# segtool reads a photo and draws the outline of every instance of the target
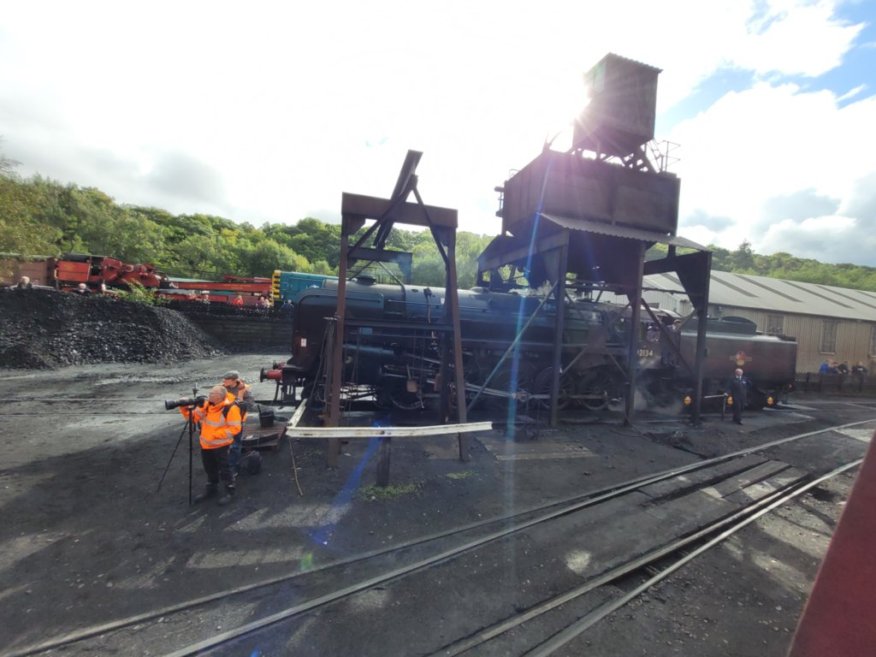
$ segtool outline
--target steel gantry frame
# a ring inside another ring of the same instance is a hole
[[[483,282],[484,274],[511,264],[526,270],[532,284],[546,281],[552,286],[548,297],[554,298],[557,310],[551,365],[550,422],[555,426],[558,420],[560,379],[564,370],[562,361],[566,280],[568,272],[574,272],[578,280],[590,283],[594,289],[608,289],[619,292],[628,298],[631,311],[631,330],[626,352],[624,424],[632,423],[638,368],[638,331],[643,307],[653,318],[653,312],[643,298],[643,279],[645,275],[666,272],[675,272],[690,299],[697,318],[697,336],[696,357],[692,366],[681,357],[681,366],[688,369],[694,381],[693,420],[698,423],[700,416],[711,259],[711,252],[690,240],[660,231],[597,221],[581,217],[562,216],[536,211],[529,221],[516,222],[516,235],[502,235],[494,239],[479,257],[478,280]],[[668,252],[665,258],[645,261],[645,252],[656,243],[667,244]],[[669,344],[674,344],[658,321],[656,325]],[[691,253],[677,254],[678,247],[689,249]],[[559,154],[571,159],[576,154]]]
[[[441,332],[439,378],[441,423],[449,422],[451,415],[451,402],[454,389],[457,396],[457,418],[460,425],[466,423],[465,389],[462,355],[455,255],[456,244],[457,210],[425,205],[418,189],[416,168],[423,153],[408,151],[391,196],[387,199],[348,193],[342,195],[341,243],[334,334],[331,341],[326,386],[327,392],[325,426],[334,427],[341,426],[341,391],[344,375],[343,350],[345,337],[346,289],[348,270],[353,261],[409,263],[409,259],[394,251],[385,250],[386,241],[394,224],[407,224],[428,228],[445,265],[445,321],[450,330]],[[467,433],[458,433],[459,460],[468,460],[469,447]],[[330,438],[328,449],[328,464],[336,465],[340,443],[338,438]],[[374,221],[351,246],[350,240],[369,220]],[[373,247],[366,247],[364,243],[373,238]],[[406,201],[411,194],[416,202]]]

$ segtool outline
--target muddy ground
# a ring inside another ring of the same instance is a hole
[[[473,438],[469,463],[459,462],[457,445],[450,438],[397,442],[393,449],[390,489],[374,488],[377,446],[365,440],[345,443],[338,469],[326,468],[322,445],[314,441],[293,442],[303,497],[294,482],[288,442],[264,456],[262,473],[239,480],[239,494],[230,508],[188,505],[189,443],[180,415],[164,410],[163,401],[206,389],[228,368],[240,369],[252,380],[273,359],[263,356],[217,356],[222,348],[176,313],[104,297],[82,297],[45,290],[0,292],[0,368],[0,394],[7,401],[0,417],[5,460],[0,470],[0,600],[0,650],[11,650],[113,619],[122,618],[478,520],[489,518],[812,428],[876,416],[873,403],[858,399],[799,399],[796,408],[750,415],[741,429],[713,416],[695,430],[675,415],[642,414],[634,427],[621,427],[617,416],[568,416],[557,430],[535,423],[509,440],[505,428]],[[834,480],[747,529],[590,630],[562,655],[783,655],[854,475]],[[342,629],[320,633],[278,625],[251,654],[390,654],[415,654],[402,631],[357,642],[351,629],[346,644],[338,609],[315,614],[307,623]],[[775,456],[803,468],[850,459],[862,453],[868,429],[822,446],[818,456],[805,447],[788,446]],[[465,587],[478,578],[478,567],[461,567],[451,575],[450,589],[481,597],[484,608],[502,594],[513,609],[517,589],[539,587],[530,573],[501,572],[504,588],[487,585],[473,593]],[[440,599],[405,614],[405,625],[429,631],[443,615]],[[237,609],[229,619],[193,616],[190,629],[204,635],[243,622],[251,611]],[[97,647],[98,653],[160,654],[170,647],[144,640],[123,648]],[[471,654],[519,654],[525,651],[525,636]],[[195,447],[193,477],[196,490],[204,483]],[[257,397],[272,397],[271,384],[258,384]],[[501,420],[505,414],[493,412],[480,419]],[[168,471],[160,493],[156,488],[166,466]],[[220,654],[240,654],[240,645]],[[323,638],[302,644],[310,635]]]
[[[272,359],[250,354],[172,363],[79,365],[51,371],[9,370],[0,371],[0,431],[4,457],[0,472],[0,652],[18,648],[80,628],[150,610],[488,517],[556,499],[813,428],[875,417],[873,405],[859,400],[801,400],[798,409],[750,414],[741,428],[713,416],[695,430],[673,416],[641,416],[634,427],[621,427],[616,416],[571,418],[558,429],[539,428],[534,434],[508,441],[502,429],[474,437],[469,463],[459,462],[453,439],[422,439],[393,445],[390,493],[374,490],[376,446],[364,440],[345,443],[338,469],[326,469],[322,446],[314,441],[295,441],[294,447],[303,497],[293,482],[289,446],[264,454],[262,473],[240,478],[238,495],[230,507],[187,505],[188,447],[185,433],[160,493],[155,488],[185,426],[176,411],[164,411],[163,401],[207,387],[232,366],[251,379]],[[783,655],[853,477],[843,476],[757,523],[598,625],[562,655]],[[339,628],[328,645],[295,644],[295,655],[408,654],[401,626],[396,636],[375,637],[375,645],[346,644],[338,610],[314,614],[308,622]],[[287,654],[294,631],[281,625],[264,645],[287,646],[265,652],[251,647],[219,654]],[[831,442],[827,452],[836,463],[864,452],[863,435]],[[428,634],[442,601],[433,608],[409,608],[405,626]],[[134,643],[116,654],[162,654],[164,645]],[[805,468],[809,455],[791,446],[777,456]],[[234,626],[248,618],[246,608],[206,629]],[[256,397],[266,399],[274,395],[271,383],[256,384]],[[204,483],[197,457],[193,469],[196,490]],[[494,593],[485,588],[465,593],[486,600]],[[473,573],[458,572],[461,592]],[[200,630],[215,620],[192,618]],[[510,573],[527,581],[538,575]]]

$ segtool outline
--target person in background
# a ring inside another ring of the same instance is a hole
[[[231,300],[231,305],[235,307],[240,308],[244,306],[244,300],[241,294],[237,293]]]
[[[230,370],[223,375],[222,387],[227,391],[227,399],[239,407],[241,415],[241,423],[245,422],[247,414],[255,405],[251,389],[240,376],[239,372],[235,370]],[[235,436],[229,452],[229,464],[234,477],[237,473],[242,449],[242,431]]]
[[[837,367],[837,373],[845,375],[849,374],[849,367],[848,362],[844,361],[839,365]]]
[[[734,376],[729,383],[728,389],[733,401],[732,408],[733,422],[740,425],[742,424],[742,412],[747,402],[747,381],[744,376],[744,371],[738,367],[734,372]]]
[[[28,289],[32,288],[32,284],[30,278],[27,276],[22,276],[18,282],[16,286],[17,289]]]
[[[852,367],[851,374],[862,376],[868,374],[868,369],[861,360],[856,365]]]
[[[75,291],[76,293],[82,295],[86,295],[90,294],[90,291],[85,283],[79,283],[76,290]]]
[[[201,502],[218,494],[218,487],[220,479],[224,485],[224,490],[217,503],[224,506],[230,502],[235,491],[234,479],[229,462],[229,450],[236,436],[241,433],[242,425],[241,411],[235,402],[228,399],[228,394],[224,386],[218,385],[210,389],[206,402],[202,405],[191,409],[181,405],[179,409],[182,415],[188,419],[191,413],[194,421],[200,424],[200,442],[202,462],[208,481],[204,492],[194,498],[194,502]]]

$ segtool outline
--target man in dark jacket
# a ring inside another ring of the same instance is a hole
[[[238,370],[230,370],[223,375],[223,386],[227,391],[227,398],[231,401],[236,403],[240,409],[242,422],[245,422],[247,415],[255,406],[254,399],[250,388],[240,376]],[[241,432],[235,435],[234,442],[230,447],[229,456],[229,464],[233,474],[237,475],[241,458],[243,433]]]
[[[733,422],[742,425],[742,412],[747,402],[747,381],[743,375],[744,373],[742,369],[737,368],[728,386],[730,395],[732,396],[732,408]]]

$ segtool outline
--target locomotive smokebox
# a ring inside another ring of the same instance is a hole
[[[589,96],[589,102],[575,122],[573,141],[575,147],[617,156],[625,156],[654,138],[656,110],[657,82],[660,69],[612,54],[608,54],[583,75]]]

